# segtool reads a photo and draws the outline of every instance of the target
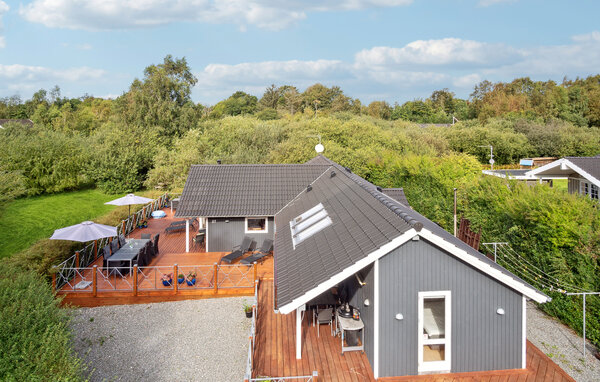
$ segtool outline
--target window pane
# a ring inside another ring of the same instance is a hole
[[[248,231],[262,231],[266,230],[266,218],[262,218],[258,219],[254,218],[253,219],[249,219],[247,220],[248,228],[247,226]]]
[[[445,302],[444,298],[425,298],[423,304],[423,331],[424,339],[443,339],[445,335]]]
[[[444,343],[439,345],[423,345],[423,362],[444,361],[445,359],[445,347]]]

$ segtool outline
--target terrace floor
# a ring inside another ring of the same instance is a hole
[[[308,376],[317,370],[320,381],[375,381],[370,364],[365,354],[354,351],[341,354],[340,339],[330,335],[328,326],[323,325],[318,338],[316,327],[312,327],[305,316],[302,327],[302,360],[295,359],[295,314],[275,314],[273,308],[273,281],[261,281],[258,293],[258,308],[253,373],[255,377]],[[523,382],[538,381],[575,382],[572,378],[542,352],[528,341],[527,346],[527,368],[509,370],[412,376],[378,379],[389,382],[414,381],[452,381],[456,382],[471,381],[486,381]]]
[[[253,284],[254,278],[273,280],[273,260],[272,256],[266,258],[264,262],[256,265],[256,269],[235,262],[231,265],[221,264],[216,272],[218,287],[215,291],[214,284],[215,266],[226,252],[205,252],[204,246],[197,245],[191,240],[197,230],[190,227],[190,252],[185,253],[185,231],[165,233],[165,229],[173,222],[181,219],[175,219],[170,209],[166,208],[167,217],[160,219],[148,219],[148,228],[136,229],[127,238],[139,239],[143,233],[153,236],[160,232],[159,245],[159,253],[147,267],[140,268],[137,277],[137,290],[134,295],[132,286],[135,282],[132,275],[109,274],[102,268],[102,258],[97,259],[90,267],[97,266],[97,296],[93,296],[92,284],[83,289],[74,290],[73,286],[83,280],[92,281],[94,269],[80,269],[69,285],[65,285],[58,293],[65,295],[63,302],[79,306],[91,306],[156,302],[189,299],[252,295],[254,291]],[[171,273],[180,273],[186,274],[191,271],[197,272],[197,283],[189,287],[186,282],[172,286],[162,286],[161,275]],[[175,265],[179,266],[176,272]]]

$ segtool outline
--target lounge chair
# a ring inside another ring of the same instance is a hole
[[[241,244],[233,248],[232,252],[222,257],[221,260],[223,262],[230,263],[239,258],[249,251],[251,245],[252,245],[253,240],[250,236],[245,236]]]
[[[260,261],[264,261],[264,258],[272,253],[273,247],[273,239],[264,239],[261,249],[255,252],[250,256],[241,260],[240,259],[240,263],[249,265],[255,262]]]

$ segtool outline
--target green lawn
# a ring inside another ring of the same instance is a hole
[[[85,190],[58,194],[18,199],[11,202],[0,211],[0,258],[7,257],[27,248],[40,239],[50,237],[55,229],[79,223],[86,220],[92,220],[116,207],[103,204],[120,196],[109,195],[97,190]]]

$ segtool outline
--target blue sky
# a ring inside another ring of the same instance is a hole
[[[194,101],[212,105],[240,89],[260,97],[269,84],[297,86],[301,91],[315,82],[340,86],[347,95],[367,103],[378,99],[392,103],[428,97],[434,90],[448,88],[460,97],[468,97],[475,84],[485,79],[495,82],[527,76],[537,80],[572,78],[600,73],[600,2],[595,0],[564,1],[552,0],[297,0],[36,0],[23,2],[0,0],[0,98],[17,94],[28,99],[37,90],[59,85],[64,96],[77,97],[86,93],[100,97],[115,97],[126,91],[133,79],[142,77],[145,66],[161,62],[165,55],[185,57],[199,81],[193,92]]]

